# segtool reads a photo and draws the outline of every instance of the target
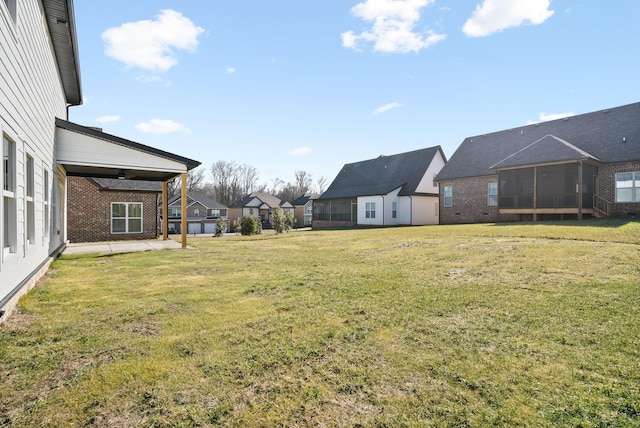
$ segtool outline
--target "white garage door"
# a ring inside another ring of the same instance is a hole
[[[201,232],[201,227],[200,223],[189,223],[188,226],[188,233],[191,234],[200,234]]]
[[[216,224],[214,223],[205,223],[204,226],[204,230],[205,234],[215,234],[216,230]]]

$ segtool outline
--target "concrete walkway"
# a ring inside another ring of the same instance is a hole
[[[89,243],[69,243],[63,251],[64,255],[83,254],[93,253],[102,254],[110,254],[132,252],[167,249],[180,249],[182,244],[170,239],[165,241],[161,240],[127,241],[93,242]]]

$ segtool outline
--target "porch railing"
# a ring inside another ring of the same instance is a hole
[[[611,215],[612,207],[612,203],[598,195],[594,195],[594,210],[596,214],[601,216],[608,217]]]

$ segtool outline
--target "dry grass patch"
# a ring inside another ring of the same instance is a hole
[[[635,426],[640,425],[640,332],[637,321],[640,317],[640,224],[636,222],[596,222],[519,225],[472,225],[290,233],[286,235],[193,240],[188,251],[162,251],[104,256],[64,256],[55,262],[46,280],[20,301],[20,310],[0,330],[0,425],[17,426],[462,426]]]

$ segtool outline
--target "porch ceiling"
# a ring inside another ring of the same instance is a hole
[[[55,144],[56,162],[64,167],[68,175],[75,176],[115,178],[122,178],[138,180],[167,181],[200,165],[200,162],[147,146],[102,132],[93,128],[89,128],[56,118],[56,129]]]

